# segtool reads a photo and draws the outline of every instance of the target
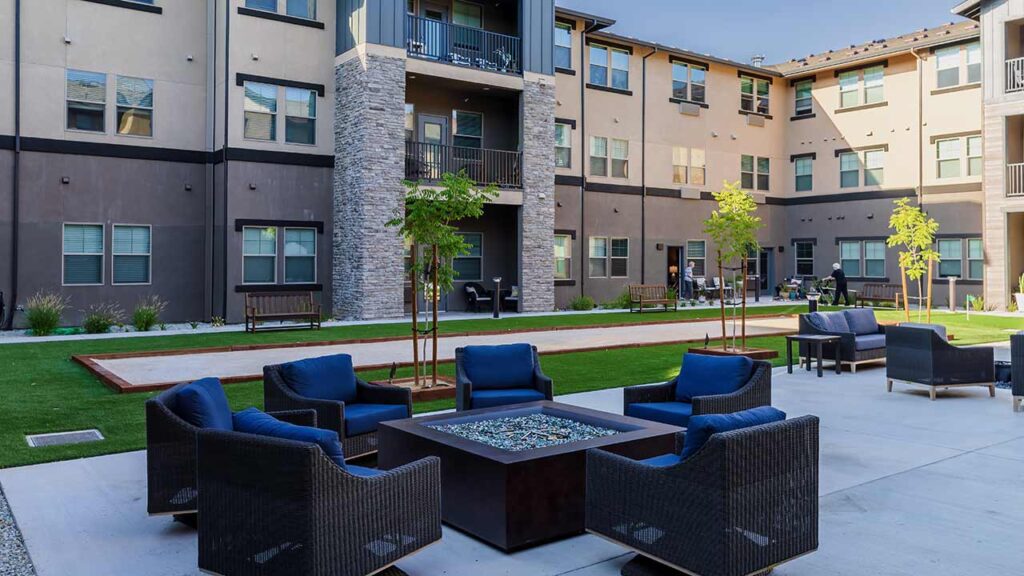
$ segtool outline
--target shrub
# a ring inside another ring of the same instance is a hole
[[[983,297],[974,297],[970,300],[971,310],[978,312],[984,312],[986,309],[985,302]]]
[[[33,336],[46,336],[52,334],[59,326],[64,312],[68,305],[67,297],[52,293],[46,293],[39,291],[26,302],[26,318]]]
[[[672,300],[678,300],[678,294],[676,289],[675,288],[671,288],[667,290],[667,299]]]
[[[628,289],[627,289],[614,299],[606,302],[602,306],[603,309],[626,309],[630,307],[630,295]]]
[[[109,303],[94,305],[85,311],[85,318],[83,322],[83,328],[86,333],[91,334],[101,334],[109,332],[112,327],[119,324],[123,319],[123,311],[117,304]]]
[[[578,311],[588,311],[594,309],[596,305],[595,301],[589,296],[580,296],[573,299],[570,304],[570,309]]]
[[[213,316],[210,322],[212,327],[221,327],[225,326],[225,321],[222,317],[218,316]]]
[[[160,316],[166,308],[166,302],[162,301],[158,296],[153,295],[140,301],[132,315],[132,322],[136,330],[142,332],[148,331],[154,327],[159,321]]]

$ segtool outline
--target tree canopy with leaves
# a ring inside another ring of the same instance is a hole
[[[909,303],[906,292],[906,280],[910,279],[918,284],[918,296],[922,297],[921,279],[928,273],[930,277],[932,263],[940,261],[940,254],[934,249],[936,235],[939,229],[939,223],[928,215],[917,205],[911,205],[911,198],[902,198],[894,201],[895,206],[889,221],[889,228],[894,232],[886,239],[887,247],[899,247],[898,260],[903,276],[904,296],[906,311],[909,316]],[[930,299],[927,304],[930,313]]]

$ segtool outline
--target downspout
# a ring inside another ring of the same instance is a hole
[[[12,218],[11,251],[10,265],[11,291],[9,303],[9,312],[3,322],[2,328],[8,330],[12,328],[17,306],[17,293],[19,281],[18,276],[19,228],[20,176],[19,178],[21,141],[20,118],[20,94],[21,32],[21,0],[15,0],[14,21],[15,28],[14,33],[15,51],[14,56],[14,144],[12,176]]]
[[[923,71],[924,63],[923,59],[917,51],[917,48],[912,48],[911,52],[917,60],[918,100],[918,119],[917,123],[918,135],[918,170],[917,197],[918,205],[923,208],[924,201],[923,196],[923,177],[924,163],[923,150],[924,146],[923,141],[924,137],[923,122]]]
[[[588,146],[586,128],[586,66],[585,62],[586,40],[588,33],[599,28],[596,19],[585,20],[585,26],[581,34],[580,47],[580,66],[579,71],[580,81],[580,135],[581,139],[580,158],[581,181],[580,188],[580,228],[579,239],[581,251],[580,265],[581,269],[580,278],[580,297],[585,295],[585,284],[588,273],[584,263],[589,261],[587,257],[583,257],[584,249],[589,250],[585,232],[585,206],[586,166],[587,150]]]
[[[660,51],[655,46],[652,51],[645,55],[642,59],[642,102],[641,147],[641,186],[642,190],[641,201],[641,284],[646,284],[646,199],[647,195],[646,176],[646,105],[647,101],[646,97],[647,87],[646,83],[647,73],[647,59]]]
[[[225,5],[225,25],[224,56],[225,60],[224,101],[223,138],[222,154],[223,166],[223,198],[222,209],[223,213],[222,256],[222,311],[221,318],[227,323],[228,317],[227,297],[228,293],[228,240],[229,172],[228,154],[229,134],[229,115],[230,105],[229,101],[230,83],[230,28],[231,2],[227,1]]]

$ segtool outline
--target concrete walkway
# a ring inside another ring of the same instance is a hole
[[[351,354],[356,367],[379,366],[412,362],[412,350],[409,340],[394,340],[382,342],[352,343],[339,345],[288,347],[164,356],[148,356],[114,359],[95,359],[97,364],[132,386],[173,383],[213,376],[224,378],[260,378],[265,365],[339,353]],[[619,327],[540,331],[485,335],[443,337],[439,339],[438,357],[443,361],[453,360],[456,348],[470,344],[502,344],[524,342],[532,343],[542,352],[550,352],[704,340],[705,334],[720,334],[721,330],[718,320],[664,324],[641,324]],[[754,318],[748,321],[748,335],[776,334],[797,330],[797,318]]]
[[[890,394],[885,391],[884,368],[866,368],[856,374],[828,374],[820,379],[804,371],[788,376],[783,368],[774,372],[774,404],[793,416],[813,413],[821,418],[820,550],[775,570],[779,576],[1006,576],[1022,574],[1020,539],[1024,531],[1024,500],[1021,496],[1021,480],[1024,476],[1024,414],[1012,414],[1009,392],[1000,389],[994,399],[982,388],[941,393],[937,402],[928,401],[926,391],[900,387]],[[0,480],[40,576],[106,576],[114,574],[144,574],[152,576],[197,574],[196,533],[161,517],[146,517],[145,453],[135,452],[74,461],[0,470]],[[585,535],[507,556],[454,530],[445,528],[442,542],[398,564],[412,576],[615,576],[631,555],[612,543]],[[559,401],[614,412],[621,412],[621,389],[558,397]],[[675,507],[686,502],[665,502]]]

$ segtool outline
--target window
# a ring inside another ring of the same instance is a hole
[[[611,238],[611,277],[628,277],[629,240],[627,238]]]
[[[629,90],[629,63],[630,55],[628,51],[619,49],[611,49],[598,45],[590,45],[590,83],[602,86],[610,86],[616,89]],[[611,72],[609,85],[609,68]]]
[[[249,139],[275,141],[276,137],[277,86],[248,82],[244,82],[244,137]]]
[[[812,169],[813,161],[811,157],[795,158],[795,187],[796,191],[808,191],[812,190],[813,184],[813,180]]]
[[[116,82],[117,118],[117,133],[123,135],[152,136],[153,102],[153,80],[118,76]]]
[[[603,237],[591,237],[589,240],[589,277],[596,278],[607,277],[607,271],[608,243],[608,239]]]
[[[703,186],[706,182],[706,169],[705,150],[694,148],[690,150],[690,184]]]
[[[285,267],[285,283],[316,283],[316,230],[309,228],[285,228],[285,243],[284,247]]]
[[[958,277],[963,277],[963,241],[960,239],[940,239],[938,242],[938,250],[940,255],[939,274],[939,278]]]
[[[482,264],[482,234],[478,233],[460,233],[464,242],[470,247],[468,253],[456,257],[453,261],[453,267],[456,273],[456,279],[460,281],[480,281],[483,279]]]
[[[63,228],[63,285],[98,285],[103,283],[104,227],[99,224],[65,224]]]
[[[677,99],[694,102],[704,103],[706,96],[706,77],[707,69],[702,66],[677,61],[672,63],[673,85],[673,92],[672,97]]]
[[[411,103],[405,103],[405,141],[410,142],[415,141],[416,128],[415,119],[415,106]]]
[[[795,272],[797,276],[814,276],[814,243],[807,241],[795,242]]]
[[[276,282],[277,229],[273,227],[244,227],[243,232],[243,284],[271,284]]]
[[[607,176],[608,172],[608,143],[607,138],[601,137],[591,137],[590,156],[590,174],[593,176]]]
[[[291,16],[308,19],[312,20],[316,18],[316,10],[317,0],[287,0],[286,9],[286,13]]]
[[[870,150],[864,152],[864,186],[881,186],[884,182],[884,162],[885,154],[884,150]]]
[[[982,239],[978,238],[967,239],[968,249],[968,279],[977,280],[982,280],[984,271],[984,256]]]
[[[556,234],[554,237],[554,278],[557,280],[566,280],[572,278],[572,270],[571,266],[572,258],[572,239],[570,235]]]
[[[860,242],[840,242],[840,263],[843,270],[846,275],[852,277],[857,277],[861,276],[861,255],[860,250],[861,246]]]
[[[554,34],[554,63],[556,67],[566,69],[572,69],[572,28],[569,24],[556,23]]]
[[[687,241],[686,246],[686,261],[684,265],[688,265],[690,261],[694,262],[693,277],[704,277],[706,273],[706,242],[703,240],[696,240],[694,241]]]
[[[612,88],[624,90],[629,90],[629,60],[630,56],[627,51],[616,49],[611,49]]]
[[[749,190],[758,190],[765,191],[769,190],[770,177],[769,173],[770,169],[770,158],[756,157],[749,155],[741,155],[741,188]]]
[[[941,49],[935,51],[937,72],[937,88],[943,88],[955,86],[960,83],[959,75],[960,71],[960,56],[961,50],[960,46],[954,46]]]
[[[859,155],[855,152],[840,153],[840,184],[841,188],[859,187],[860,183],[860,162]]]
[[[483,125],[483,115],[479,113],[455,110],[453,114],[454,123],[453,140],[453,146],[477,149],[482,149]]]
[[[105,132],[106,74],[74,70],[69,69],[66,73],[66,129],[96,132]]]
[[[968,176],[981,176],[983,168],[982,153],[982,136],[969,136],[967,139],[967,150],[968,172]]]
[[[961,176],[961,142],[959,138],[952,138],[954,139],[940,140],[936,142],[937,158],[937,174],[938,178],[953,178]]]
[[[840,97],[840,107],[844,108],[856,106],[860,104],[859,91],[859,72],[855,71],[851,72],[844,72],[839,75]]]
[[[150,284],[151,264],[151,228],[147,226],[113,225],[112,253],[113,265],[113,284]]]
[[[611,139],[611,165],[612,171],[611,176],[617,178],[628,178],[629,150],[629,143],[627,140]]]
[[[285,91],[286,97],[286,135],[285,142],[292,143],[314,145],[316,141],[316,103],[317,93],[312,90],[288,87]]]
[[[881,278],[885,276],[885,257],[886,247],[884,241],[874,240],[863,242],[864,268],[864,276],[872,278]]]
[[[749,155],[741,155],[741,188],[748,190],[754,189],[755,174],[754,173],[754,157]]]
[[[770,85],[768,80],[743,76],[740,78],[741,88],[741,110],[765,115],[769,114],[770,107],[769,105]]]
[[[795,115],[800,116],[812,113],[812,92],[813,80],[805,80],[796,83],[795,88]]]
[[[864,84],[865,104],[879,103],[884,100],[884,66],[874,66],[864,70]]]
[[[705,185],[705,153],[703,149],[691,149],[684,147],[673,147],[673,183],[682,184]]]
[[[563,168],[570,168],[572,163],[571,160],[572,155],[571,140],[571,134],[572,128],[570,124],[555,123],[555,151],[556,167]]]
[[[275,12],[277,9],[277,0],[245,0],[245,7],[250,8]]]
[[[967,78],[967,83],[980,83],[982,72],[982,59],[980,42],[974,42],[966,46]]]
[[[454,24],[475,28],[482,28],[483,21],[482,6],[478,4],[459,0],[455,0],[453,16],[452,20]]]
[[[591,45],[589,58],[590,64],[590,83],[595,85],[608,86],[608,49],[599,45]]]

